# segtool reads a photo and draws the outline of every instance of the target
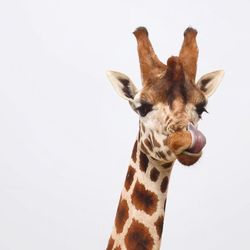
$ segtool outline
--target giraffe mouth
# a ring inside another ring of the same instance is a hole
[[[189,124],[187,130],[179,131],[175,132],[169,136],[166,143],[170,149],[175,155],[179,162],[187,166],[193,165],[194,163],[198,161],[202,154],[202,150],[204,147],[206,143],[206,139],[204,135],[196,128],[191,124]]]
[[[196,128],[191,124],[189,124],[188,127],[188,131],[190,134],[192,139],[191,141],[191,145],[181,153],[178,156],[177,154],[177,159],[184,165],[188,166],[192,165],[198,161],[202,154],[202,150],[204,147],[206,143],[206,139],[204,135]]]

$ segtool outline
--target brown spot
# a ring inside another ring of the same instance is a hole
[[[170,126],[168,125],[170,124],[174,121],[173,120],[171,117],[166,124],[166,127]]]
[[[123,230],[123,228],[129,216],[129,212],[128,214],[129,208],[126,200],[121,200],[118,206],[117,212],[115,220],[115,224],[117,233],[121,233]]]
[[[150,143],[149,139],[145,139],[145,141],[144,142],[146,146],[147,146],[150,151],[152,151],[153,150],[151,142]]]
[[[166,206],[167,198],[166,200],[165,198],[164,205],[164,210],[165,212]]]
[[[110,237],[107,248],[105,249],[108,250],[112,250],[114,243],[114,241],[112,237]]]
[[[154,157],[150,156],[151,159],[155,161],[157,161],[159,160]]]
[[[168,169],[168,168],[172,167],[173,162],[170,162],[162,164],[162,166],[164,169]]]
[[[156,228],[157,233],[159,237],[160,240],[162,233],[163,229],[164,217],[162,216],[160,216],[154,224]]]
[[[131,194],[132,203],[138,210],[142,210],[146,213],[150,215],[151,215],[156,211],[157,207],[158,199],[156,194],[146,189],[145,186],[137,181],[134,188],[132,195]]]
[[[136,161],[137,147],[137,141],[135,141],[135,142],[132,153],[132,159],[135,163]]]
[[[127,191],[128,191],[134,179],[135,169],[131,166],[129,166],[125,181],[125,187]]]
[[[154,241],[147,227],[143,224],[133,219],[133,221],[131,225],[128,230],[127,234],[125,237],[125,243],[127,250],[151,250],[153,249]]]
[[[141,151],[140,154],[140,169],[145,172],[147,171],[148,165],[149,160],[148,159],[146,155]]]
[[[154,135],[154,133],[152,133],[153,146],[154,145],[156,147],[160,147],[161,146],[156,139]]]
[[[155,182],[157,181],[160,173],[159,170],[158,171],[155,167],[151,169],[150,174],[150,179]]]
[[[122,247],[118,246],[113,250],[121,250],[121,248]]]
[[[159,158],[166,159],[164,152],[160,151],[156,152],[156,153]]]
[[[143,143],[142,141],[141,143],[141,147],[142,151],[146,154],[150,154],[149,153],[144,144]]]
[[[169,180],[168,176],[165,176],[162,181],[161,185],[161,189],[162,193],[166,192],[168,185]]]

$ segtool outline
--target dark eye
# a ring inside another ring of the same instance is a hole
[[[137,108],[136,109],[142,117],[146,116],[151,110],[152,112],[152,109],[153,105],[149,103],[145,102],[144,102],[140,104],[142,105]]]
[[[204,106],[202,105],[197,105],[196,107],[196,111],[198,115],[198,116],[201,120],[202,116],[203,111],[204,112],[208,113],[208,112]]]

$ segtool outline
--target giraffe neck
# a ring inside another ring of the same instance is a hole
[[[160,250],[161,237],[164,219],[168,185],[169,180],[172,168],[173,162],[162,164],[149,158],[141,151],[141,147],[136,142],[133,151],[130,163],[126,177],[124,187],[121,194],[113,229],[106,250]]]

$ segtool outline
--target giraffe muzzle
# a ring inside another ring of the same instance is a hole
[[[202,150],[204,147],[206,143],[206,139],[204,135],[196,128],[191,124],[189,124],[187,130],[179,131],[175,132],[169,136],[166,142],[171,151],[175,154],[178,161],[184,165],[188,166],[192,165],[196,162],[198,161],[202,154]]]

